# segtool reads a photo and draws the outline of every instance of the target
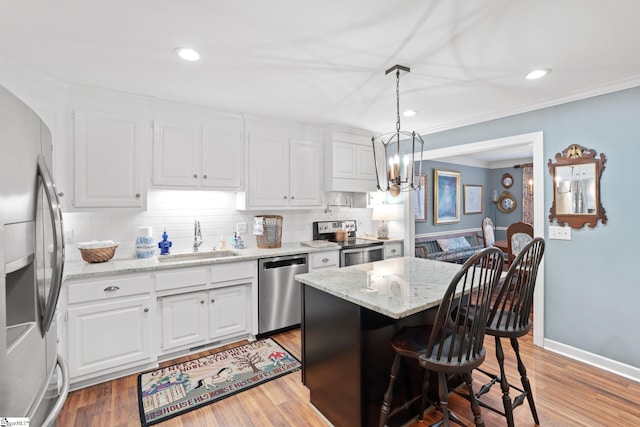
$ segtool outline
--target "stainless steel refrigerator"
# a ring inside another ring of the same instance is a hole
[[[64,262],[64,250],[60,204],[50,172],[52,160],[52,141],[49,129],[35,112],[9,91],[0,85],[0,418],[28,418],[31,426],[53,426],[67,395],[69,381],[65,361],[58,355],[56,309],[61,285]]]

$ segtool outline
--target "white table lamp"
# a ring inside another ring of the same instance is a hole
[[[385,240],[389,239],[389,230],[388,226],[384,221],[394,220],[396,217],[395,205],[386,204],[373,207],[372,220],[377,221],[382,221],[382,223],[378,225],[377,230],[378,239]]]

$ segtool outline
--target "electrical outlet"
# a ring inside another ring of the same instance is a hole
[[[247,223],[237,223],[236,226],[236,230],[238,234],[246,234],[247,232]]]
[[[561,226],[549,226],[549,239],[564,240],[571,240],[571,227]]]

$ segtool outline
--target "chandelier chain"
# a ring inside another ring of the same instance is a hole
[[[398,69],[396,73],[396,100],[397,114],[396,131],[399,132],[400,130],[400,123],[399,102],[399,88],[400,74],[400,70]]]

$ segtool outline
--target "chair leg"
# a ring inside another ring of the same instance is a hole
[[[448,400],[448,387],[447,383],[446,376],[442,371],[438,375],[438,382],[439,396],[440,404],[443,416],[443,421],[442,425],[446,427],[450,427],[449,419]]]
[[[463,373],[463,377],[467,387],[470,400],[472,413],[474,414],[474,422],[477,427],[484,427],[485,425],[481,413],[480,407],[473,391],[472,382],[472,377],[470,372]]]
[[[391,404],[393,399],[393,389],[395,381],[398,375],[400,366],[401,358],[400,354],[396,354],[394,361],[392,365],[390,376],[390,381],[387,389],[385,393],[380,416],[379,427],[384,427],[389,415],[390,411]]]
[[[532,391],[525,367],[520,356],[519,351],[519,344],[516,338],[511,338],[511,344],[513,348],[516,355],[518,368],[519,372],[521,376],[521,380],[534,420],[535,424],[538,425],[540,424],[537,412],[535,405]]]
[[[418,420],[422,423],[424,412],[428,398],[429,375],[428,369],[423,369],[423,374],[422,395],[420,409]]]
[[[507,379],[505,370],[504,365],[504,352],[501,343],[500,337],[495,336],[496,357],[499,363],[500,373],[500,382],[502,393],[502,397],[504,409],[508,427],[514,427],[513,408],[511,399],[509,395],[509,391],[510,387]]]

